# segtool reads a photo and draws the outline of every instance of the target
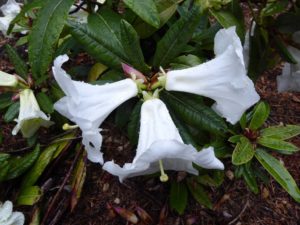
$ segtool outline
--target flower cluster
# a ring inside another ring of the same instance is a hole
[[[216,34],[214,50],[216,57],[207,62],[191,68],[162,73],[158,80],[158,88],[152,92],[142,88],[143,79],[135,79],[140,76],[132,69],[130,73],[132,79],[128,78],[120,81],[103,85],[94,85],[72,80],[68,74],[62,69],[62,64],[69,59],[66,55],[57,57],[52,68],[55,79],[66,95],[53,106],[57,111],[75,123],[74,127],[79,127],[82,132],[82,142],[87,151],[89,160],[103,164],[103,169],[119,177],[121,182],[126,178],[161,171],[161,181],[166,181],[168,178],[164,170],[184,171],[197,175],[197,170],[193,167],[193,163],[204,168],[213,169],[224,169],[223,165],[215,156],[213,147],[208,147],[199,151],[193,146],[184,143],[165,105],[159,98],[159,90],[164,88],[168,91],[177,91],[186,92],[208,97],[214,100],[213,110],[229,122],[235,124],[246,110],[258,101],[259,97],[251,80],[247,77],[243,54],[243,48],[234,27],[223,29]],[[142,103],[139,138],[136,153],[132,163],[127,163],[122,167],[111,161],[104,163],[103,155],[101,151],[102,139],[100,126],[110,113],[122,103],[136,96],[143,96],[144,103]]]

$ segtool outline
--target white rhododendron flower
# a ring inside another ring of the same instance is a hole
[[[127,163],[122,167],[111,161],[105,163],[103,169],[114,175],[118,176],[121,182],[128,177],[151,174],[161,170],[161,180],[166,181],[168,176],[164,173],[164,169],[168,170],[185,171],[194,174],[198,174],[198,172],[193,166],[194,163],[204,168],[213,169],[223,169],[224,167],[222,163],[215,157],[213,147],[206,148],[199,152],[191,145],[185,145],[164,103],[158,99],[151,99],[144,102],[141,109],[141,115],[139,139],[135,157],[132,163]]]
[[[5,201],[3,205],[0,201],[0,225],[23,225],[25,221],[25,218],[23,213],[19,212],[13,212],[13,205],[11,201]]]
[[[42,126],[47,127],[51,126],[54,123],[50,121],[50,117],[47,117],[45,113],[41,111],[33,92],[31,89],[25,89],[20,92],[20,107],[18,119],[15,120],[17,123],[12,132],[13,135],[16,135],[20,129],[22,133],[25,138],[28,138],[34,135],[37,130]]]
[[[294,47],[290,46],[287,47],[289,51],[293,57],[297,62],[296,64],[285,63],[282,72],[281,76],[277,76],[277,80],[278,92],[291,91],[296,91],[300,92],[300,50]],[[296,43],[300,44],[300,31],[293,33],[293,39]]]
[[[18,3],[14,0],[8,0],[7,3],[0,7],[0,9],[2,12],[4,16],[5,17],[0,17],[0,30],[5,36],[8,29],[10,23],[16,16],[21,10],[20,4]]]
[[[89,160],[103,164],[103,157],[101,151],[100,151],[102,143],[102,137],[100,133],[101,129],[99,127],[109,114],[122,103],[138,94],[138,89],[136,83],[131,79],[126,79],[113,83],[102,85],[93,85],[78,81],[73,81],[67,73],[61,68],[62,64],[68,60],[67,54],[56,58],[54,62],[54,66],[52,68],[54,76],[56,80],[66,95],[66,96],[55,103],[54,108],[60,113],[78,125],[82,131],[83,141],[82,141],[87,151]]]
[[[169,91],[181,91],[201,95],[215,100],[213,108],[220,116],[225,117],[228,122],[235,124],[246,110],[254,104],[259,101],[260,98],[255,89],[253,82],[248,78],[243,57],[243,49],[240,40],[235,31],[235,27],[229,27],[231,28],[219,30],[215,36],[214,45],[215,58],[207,62],[194,67],[180,70],[169,71],[166,75],[165,88]]]
[[[6,73],[2,71],[0,71],[0,86],[9,87],[16,87],[18,84],[18,78],[16,76]]]

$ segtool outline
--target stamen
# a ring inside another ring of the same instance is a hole
[[[163,164],[162,160],[159,160],[159,165],[161,174],[160,179],[161,182],[167,182],[168,180],[168,176],[164,171]]]
[[[71,125],[67,123],[65,123],[62,128],[64,130],[71,130],[75,129],[79,127],[78,125]]]

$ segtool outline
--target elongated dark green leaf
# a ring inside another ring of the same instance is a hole
[[[124,3],[134,12],[142,19],[149,24],[156,28],[158,28],[160,25],[160,20],[159,16],[154,0],[142,0],[144,1],[136,0],[124,0]]]
[[[182,69],[187,68],[198,65],[204,62],[204,60],[194,55],[190,54],[186,55],[183,55],[176,58],[170,63],[171,68],[174,69]]]
[[[281,164],[282,163],[262,149],[257,149],[255,155],[258,160],[262,165],[270,174],[293,198],[294,199],[299,203],[300,203],[300,191],[295,181],[288,171],[287,172],[286,168]]]
[[[51,63],[56,44],[58,40],[63,28],[68,15],[69,10],[74,1],[75,0],[47,0],[44,4],[42,8],[39,12],[29,36],[29,47],[28,51],[29,55],[29,60],[34,78],[39,78],[43,77],[48,69],[50,63]]]
[[[188,195],[188,193],[187,188],[185,184],[181,182],[173,182],[171,183],[170,198],[170,205],[172,209],[174,209],[181,215],[183,214],[187,205]]]
[[[241,137],[243,137],[243,135],[236,135],[232,136],[227,140],[232,143],[236,143],[240,142]]]
[[[39,8],[42,7],[45,2],[45,0],[34,0],[22,6],[20,13],[12,20],[10,24],[8,29],[7,34],[10,34],[13,29],[15,24],[19,22],[26,14],[29,10],[31,10],[35,8]]]
[[[163,37],[158,43],[154,57],[153,65],[157,68],[160,66],[166,66],[173,59],[180,54],[182,50],[186,45],[191,38],[196,28],[199,23],[199,19],[201,18],[201,14],[199,8],[194,7],[191,11],[181,18],[175,23],[174,23]]]
[[[140,46],[139,39],[138,35],[134,29],[127,21],[123,20],[121,22],[121,38],[123,47],[128,57],[128,62],[135,68],[141,71],[142,72],[149,72],[149,68],[145,63],[144,61],[144,57]]]
[[[6,177],[9,169],[9,165],[8,161],[3,161],[5,162],[1,162],[0,167],[0,182],[5,180]]]
[[[246,163],[252,159],[255,153],[254,149],[251,143],[247,138],[242,136],[241,138],[240,136],[240,143],[239,141],[235,148],[232,155],[232,163],[235,165],[241,165]]]
[[[36,186],[29,186],[31,187],[27,187],[20,192],[17,200],[17,204],[20,205],[28,205],[30,206],[35,204],[40,198],[42,194],[40,187]]]
[[[267,119],[269,115],[270,111],[270,108],[268,104],[264,102],[261,102],[257,104],[254,109],[254,113],[250,122],[249,128],[252,130],[256,130],[262,126]]]
[[[42,110],[43,111],[49,114],[53,113],[54,111],[53,103],[51,99],[50,99],[48,95],[47,95],[43,92],[41,92],[36,95],[36,100],[37,98],[38,103]]]
[[[227,131],[227,127],[225,123],[221,117],[216,114],[213,110],[205,105],[199,101],[195,101],[189,98],[183,98],[181,94],[173,93],[165,91],[161,93],[161,97],[164,101],[176,114],[176,115],[186,123],[197,128],[206,130],[215,133],[223,135]]]
[[[12,94],[8,93],[3,93],[5,94],[0,94],[0,110],[5,108],[9,106],[14,103],[12,100]]]
[[[5,122],[9,122],[13,121],[14,118],[16,118],[19,112],[20,104],[20,102],[17,102],[11,105],[10,106],[6,112],[4,116],[4,120]]]
[[[7,175],[5,179],[8,180],[15,178],[21,175],[28,170],[31,165],[35,162],[39,155],[40,151],[40,147],[38,144],[33,151],[29,153],[22,157],[16,158],[10,158],[9,163],[9,169]]]
[[[277,51],[283,60],[290,63],[296,64],[297,62],[290,52],[288,50],[284,43],[279,36],[274,35],[273,38],[275,46],[275,47],[277,50]]]
[[[95,33],[94,33],[85,25],[76,25],[72,24],[70,28],[71,28],[70,31],[72,35],[82,46],[87,52],[89,54],[98,61],[112,68],[114,68],[118,70],[121,70],[121,62],[124,62],[124,60],[110,49],[104,46],[98,39]]]
[[[258,194],[259,190],[255,176],[250,166],[249,165],[251,164],[247,164],[242,166],[243,168],[243,174],[242,174],[245,181],[248,187],[253,193]]]
[[[288,0],[280,0],[278,1],[268,1],[268,2],[264,8],[262,9],[261,14],[262,17],[271,16],[276,14],[279,13],[283,12],[286,8],[288,6],[289,2]]]
[[[119,106],[116,110],[115,119],[115,123],[118,127],[122,128],[125,127],[128,122],[129,122],[132,111],[136,103],[136,100],[134,99],[130,99]]]
[[[7,44],[6,46],[5,44],[5,49],[7,53],[10,60],[14,66],[16,73],[20,76],[26,79],[28,74],[28,68],[26,64],[19,55],[15,49],[11,46]]]
[[[214,10],[210,10],[211,13],[216,19],[224,28],[228,28],[232,26],[236,26],[236,31],[241,40],[244,40],[245,32],[245,30],[244,25],[242,20],[238,20],[230,11],[219,10],[221,11]]]
[[[129,123],[128,124],[127,130],[129,139],[132,144],[137,144],[138,142],[138,136],[140,125],[140,115],[141,107],[143,102],[141,101],[139,101],[135,106],[131,114]]]
[[[300,126],[298,125],[288,125],[284,126],[273,126],[268,128],[262,129],[260,135],[263,137],[271,138],[273,139],[284,140],[289,139],[296,136],[300,134]]]
[[[10,158],[10,154],[4,153],[0,153],[0,164],[5,161],[9,158]]]
[[[212,203],[209,197],[203,188],[201,184],[198,183],[195,179],[191,178],[190,178],[188,179],[187,180],[187,184],[188,188],[195,200],[206,207],[210,209],[212,209]]]
[[[291,154],[298,151],[299,149],[298,147],[291,143],[281,140],[265,137],[260,137],[257,141],[259,144],[265,147],[267,147],[271,149],[282,151],[282,153],[284,152],[288,154]]]

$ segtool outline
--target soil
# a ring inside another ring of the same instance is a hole
[[[137,211],[143,211],[143,215],[149,215],[151,223],[141,220],[138,224],[193,225],[191,224],[212,225],[234,224],[239,225],[295,225],[300,224],[300,207],[272,178],[268,184],[260,183],[260,193],[256,195],[249,191],[242,180],[235,180],[229,179],[233,170],[230,166],[226,166],[226,173],[225,182],[218,189],[212,188],[208,190],[213,201],[213,210],[206,209],[190,197],[188,203],[188,207],[183,215],[179,215],[172,210],[168,208],[169,192],[169,183],[161,183],[157,178],[141,177],[129,179],[122,183],[115,177],[103,171],[100,165],[87,162],[87,174],[80,199],[74,211],[70,213],[69,204],[70,197],[68,184],[62,191],[57,204],[53,213],[48,216],[47,224],[76,225],[113,225],[132,224],[115,212],[112,208],[121,207],[126,215],[135,218],[130,213],[137,215]],[[277,93],[276,82],[276,76],[280,74],[281,68],[266,72],[258,81],[256,87],[262,99],[268,102],[271,106],[271,116],[265,125],[286,124],[300,124],[300,93]],[[105,122],[103,132],[104,137],[103,150],[109,159],[113,158],[121,164],[134,156],[134,148],[130,145],[126,136],[110,122]],[[49,202],[53,197],[63,181],[72,163],[72,158],[66,158],[58,163],[49,176],[52,180],[51,188],[46,188],[44,202]],[[0,147],[0,151],[25,151],[24,147],[27,143],[19,136],[11,137],[10,132],[14,124],[5,124],[1,117],[0,122],[4,141]],[[290,156],[276,155],[285,165],[300,186],[300,152]],[[0,189],[0,200],[13,199],[16,195],[15,187],[19,184],[17,180],[4,184]],[[3,51],[3,46],[6,40],[0,39],[0,70],[8,72],[14,72]],[[25,212],[28,222],[35,208],[31,207],[19,207],[18,209]],[[300,137],[291,140],[300,148]],[[39,207],[47,209],[47,204],[39,205]],[[44,131],[44,140],[50,135]],[[171,177],[176,178],[177,173],[173,173]]]

